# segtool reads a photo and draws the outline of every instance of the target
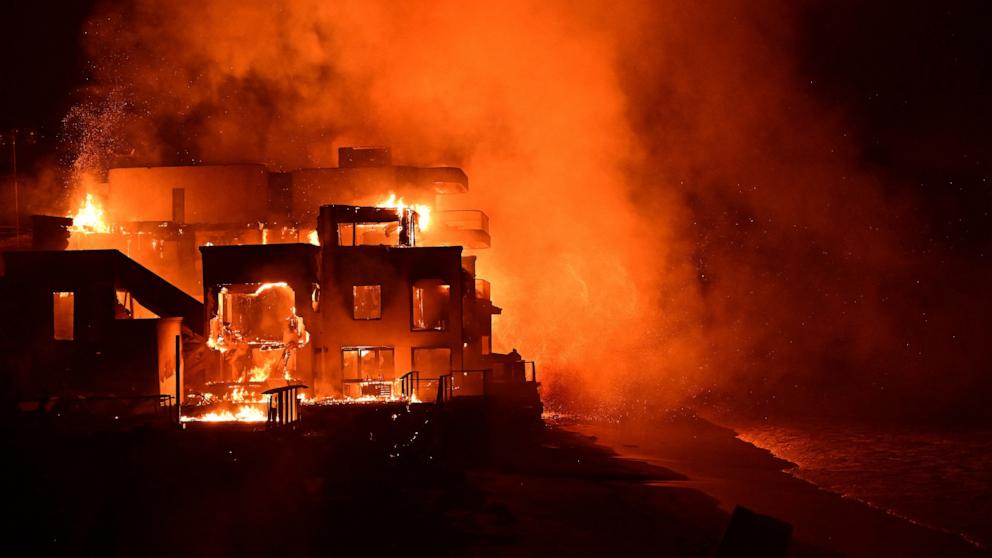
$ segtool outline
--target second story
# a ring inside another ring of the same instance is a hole
[[[320,308],[323,315],[325,338],[344,344],[378,343],[416,345],[438,344],[455,346],[462,342],[462,297],[466,275],[462,267],[462,248],[458,246],[415,246],[417,214],[393,209],[331,205],[321,207],[318,229],[322,248],[321,266],[322,274]],[[371,244],[372,237],[386,239],[383,244]],[[355,242],[360,236],[367,242]]]

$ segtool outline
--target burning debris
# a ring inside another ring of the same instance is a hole
[[[220,354],[221,377],[228,375],[224,370],[230,370],[235,379],[231,382],[207,382],[207,390],[197,398],[195,408],[197,412],[186,419],[213,422],[229,420],[241,422],[263,422],[267,414],[259,407],[269,401],[261,394],[279,380],[289,384],[295,382],[296,352],[311,340],[302,318],[296,314],[294,291],[284,282],[273,283],[232,285],[223,286],[217,294],[217,313],[210,321],[207,346]]]
[[[75,214],[68,215],[73,219],[73,224],[70,230],[75,233],[91,234],[94,233],[108,233],[112,230],[106,221],[103,208],[99,203],[95,201],[94,197],[91,193],[87,193],[83,201]]]

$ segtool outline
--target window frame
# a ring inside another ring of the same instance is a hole
[[[394,346],[388,345],[378,345],[362,346],[350,345],[348,346],[341,346],[339,353],[340,357],[341,371],[341,378],[343,383],[356,382],[360,382],[368,380],[379,380],[380,378],[369,376],[363,376],[361,369],[362,351],[369,351],[373,350],[378,351],[387,350],[391,351],[393,355],[392,362],[393,362],[392,371],[393,378],[387,379],[390,381],[396,381],[396,351]],[[351,351],[358,353],[356,363],[358,369],[356,378],[351,378],[345,377],[345,353]],[[384,376],[381,380],[385,381],[387,380]]]
[[[59,342],[70,342],[75,341],[76,318],[75,305],[76,291],[52,291],[52,340]],[[57,326],[57,319],[58,306],[57,298],[69,298],[68,334],[68,337],[59,337],[60,331]]]
[[[449,331],[453,304],[452,285],[443,278],[432,278],[428,277],[415,280],[410,283],[409,287],[410,303],[409,301],[410,317],[410,328],[412,332],[445,332]],[[416,311],[416,299],[415,292],[419,281],[436,281],[440,282],[440,286],[447,287],[448,294],[447,298],[446,307],[442,313],[443,321],[442,327],[438,328],[417,328],[415,319]]]
[[[382,284],[375,284],[373,285],[352,285],[352,317],[353,321],[373,321],[382,320],[383,309],[382,306]],[[357,307],[356,306],[356,299],[357,301],[356,290],[361,287],[362,288],[368,288],[373,287],[378,290],[378,315],[375,317],[357,317],[356,314]]]

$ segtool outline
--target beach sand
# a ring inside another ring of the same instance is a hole
[[[782,472],[791,464],[736,438],[734,432],[689,415],[642,423],[619,424],[572,423],[548,430],[544,456],[532,455],[522,463],[505,462],[494,472],[474,474],[474,479],[494,506],[503,507],[516,523],[503,536],[507,543],[484,554],[495,556],[525,555],[588,556],[625,555],[712,556],[735,504],[791,523],[794,527],[789,556],[982,556],[987,554],[957,536],[916,525],[856,501],[830,493]]]

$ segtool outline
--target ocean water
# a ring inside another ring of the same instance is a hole
[[[913,431],[885,431],[859,426],[830,427],[816,426],[801,427],[758,424],[735,427],[739,438],[798,465],[788,473],[828,490],[861,501],[912,522],[955,534],[982,548],[992,548],[992,431],[960,433]]]

